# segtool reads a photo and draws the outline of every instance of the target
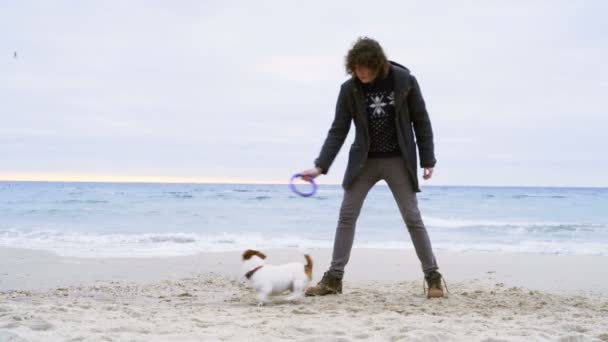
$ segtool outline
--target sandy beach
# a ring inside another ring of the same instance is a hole
[[[239,280],[240,252],[204,253],[192,256],[159,258],[84,258],[62,257],[46,252],[0,247],[0,341],[249,341],[253,340],[336,341],[608,341],[608,257],[519,254],[438,252],[437,256],[450,291],[448,298],[429,300],[423,295],[422,276],[412,251],[355,249],[346,273],[344,293],[340,295],[289,302],[278,296],[270,306],[258,307],[252,288]],[[270,264],[300,260],[303,252],[296,250],[265,250]],[[330,249],[308,250],[315,260],[314,281],[318,280],[328,265]]]

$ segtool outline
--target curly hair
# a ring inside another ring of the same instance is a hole
[[[380,44],[375,40],[366,36],[362,37],[359,37],[348,52],[345,58],[345,65],[346,71],[350,76],[355,76],[355,66],[362,66],[374,70],[376,74],[382,77],[386,76],[389,70],[389,62]]]

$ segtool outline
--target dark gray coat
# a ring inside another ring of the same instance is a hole
[[[434,167],[436,162],[434,151],[433,134],[431,124],[419,86],[416,79],[408,69],[391,61],[391,66],[394,77],[395,105],[397,136],[400,149],[407,164],[408,174],[403,176],[409,178],[415,191],[420,192],[416,170],[417,164],[416,145],[418,145],[421,167]],[[342,84],[336,106],[335,117],[315,164],[326,174],[343,144],[351,125],[351,120],[355,122],[356,132],[354,141],[350,149],[348,163],[342,185],[344,189],[348,189],[360,173],[366,163],[370,142],[364,94],[353,77]]]

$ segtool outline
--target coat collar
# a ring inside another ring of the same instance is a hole
[[[391,61],[391,67],[394,77],[395,104],[395,112],[399,113],[402,106],[411,86],[409,81],[410,75],[410,71],[405,67],[397,63]]]
[[[355,113],[352,113],[353,117],[358,117],[363,124],[367,132],[367,118],[366,105],[363,91],[358,82],[356,80],[354,75],[350,81],[351,83],[351,88],[355,102]]]

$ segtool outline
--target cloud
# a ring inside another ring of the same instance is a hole
[[[339,85],[344,81],[343,58],[351,43],[360,35],[374,36],[382,43],[390,57],[410,67],[419,80],[434,124],[439,165],[435,184],[528,184],[533,181],[547,181],[554,185],[605,185],[606,163],[598,159],[608,118],[604,114],[608,101],[604,94],[608,80],[606,35],[608,28],[603,17],[608,5],[602,1],[572,2],[458,2],[423,3],[387,1],[377,5],[387,10],[372,13],[366,9],[367,2],[310,2],[297,4],[275,1],[224,3],[191,1],[172,3],[141,1],[74,2],[60,1],[51,3],[22,1],[0,3],[0,102],[0,137],[1,169],[15,173],[99,174],[101,169],[115,175],[170,176],[223,178],[280,179],[300,169],[310,167],[330,126]],[[325,181],[339,183],[347,156],[342,152]],[[566,164],[594,163],[598,166],[582,181]],[[527,177],[530,166],[538,176]]]

